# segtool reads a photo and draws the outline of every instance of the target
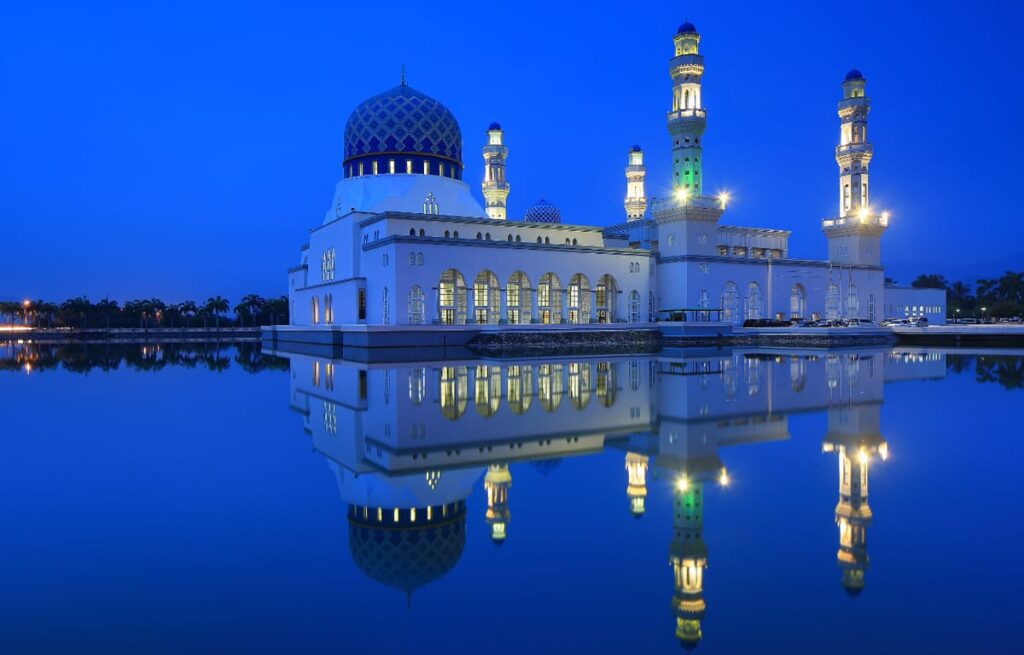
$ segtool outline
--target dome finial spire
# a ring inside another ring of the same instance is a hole
[[[406,86],[405,64],[404,63],[401,65],[400,84],[402,86]]]

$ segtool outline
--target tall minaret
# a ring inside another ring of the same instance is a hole
[[[840,142],[835,151],[835,158],[839,168],[839,217],[825,219],[821,225],[829,241],[829,262],[840,264],[880,265],[880,238],[888,223],[888,212],[877,213],[871,209],[869,201],[868,167],[873,155],[872,145],[867,141],[867,119],[870,108],[870,101],[865,94],[866,81],[860,71],[852,69],[843,80],[843,97],[837,104],[841,127]]]
[[[703,595],[703,572],[707,565],[707,548],[702,536],[703,514],[703,482],[686,480],[682,478],[674,492],[674,508],[673,537],[670,548],[670,563],[673,567],[675,591],[672,602],[676,617],[676,636],[682,646],[688,650],[696,647],[702,637],[701,622],[705,614],[706,606]]]
[[[673,81],[672,109],[668,114],[668,129],[673,142],[673,189],[678,193],[685,193],[689,196],[700,196],[702,191],[701,139],[706,127],[706,117],[701,98],[701,82],[704,69],[703,58],[698,52],[700,37],[692,23],[686,21],[679,28],[674,38],[675,55],[670,61],[670,74]]]
[[[493,464],[488,466],[484,481],[484,485],[487,496],[486,522],[491,525],[491,537],[493,542],[498,545],[503,544],[507,536],[507,525],[510,520],[510,512],[508,506],[508,493],[512,479],[508,464]]]
[[[646,171],[643,161],[643,152],[639,145],[634,145],[629,154],[629,162],[625,170],[625,174],[627,182],[627,192],[624,204],[627,221],[640,219],[645,213],[647,205],[647,200],[645,196],[644,183]]]
[[[483,148],[483,156],[485,163],[485,172],[482,188],[486,212],[490,219],[506,220],[506,203],[510,188],[505,176],[505,164],[508,152],[507,148],[503,143],[503,132],[499,123],[493,121],[488,128],[488,143]]]

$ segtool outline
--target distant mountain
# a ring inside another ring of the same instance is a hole
[[[911,283],[918,275],[936,273],[945,276],[950,282],[959,281],[969,284],[973,287],[978,279],[985,278],[997,278],[1008,270],[1017,272],[1024,271],[1024,253],[1017,253],[1003,257],[978,263],[950,262],[927,263],[921,262],[913,263],[893,261],[884,263],[887,277],[895,279],[899,284],[906,285]]]

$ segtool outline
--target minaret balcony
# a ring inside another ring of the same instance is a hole
[[[855,215],[822,219],[822,229],[827,233],[879,233],[888,227],[889,217],[885,212],[881,214],[866,214],[862,216]]]
[[[706,111],[702,108],[686,108],[668,112],[668,120],[673,121],[706,121]]]

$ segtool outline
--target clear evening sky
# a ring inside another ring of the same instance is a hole
[[[285,294],[285,270],[296,262],[308,228],[320,224],[340,174],[344,123],[355,104],[398,83],[403,62],[410,85],[448,105],[462,125],[467,180],[478,195],[486,125],[500,120],[509,146],[510,216],[516,217],[541,196],[559,205],[565,222],[604,225],[623,220],[625,154],[635,142],[646,150],[648,195],[665,195],[671,171],[665,116],[671,99],[667,64],[676,27],[686,18],[698,26],[706,67],[703,101],[709,113],[704,156],[705,190],[728,189],[734,199],[723,223],[791,229],[793,257],[824,258],[826,246],[818,221],[837,212],[836,105],[843,76],[852,66],[864,71],[871,99],[872,205],[893,212],[883,243],[883,260],[942,272],[975,262],[1020,261],[1024,269],[1020,207],[1024,63],[1019,36],[1024,10],[1017,2],[636,2],[632,3],[448,2],[123,3],[9,3],[0,22],[0,222],[5,248],[0,260],[0,298],[159,297],[167,301],[246,293]]]

